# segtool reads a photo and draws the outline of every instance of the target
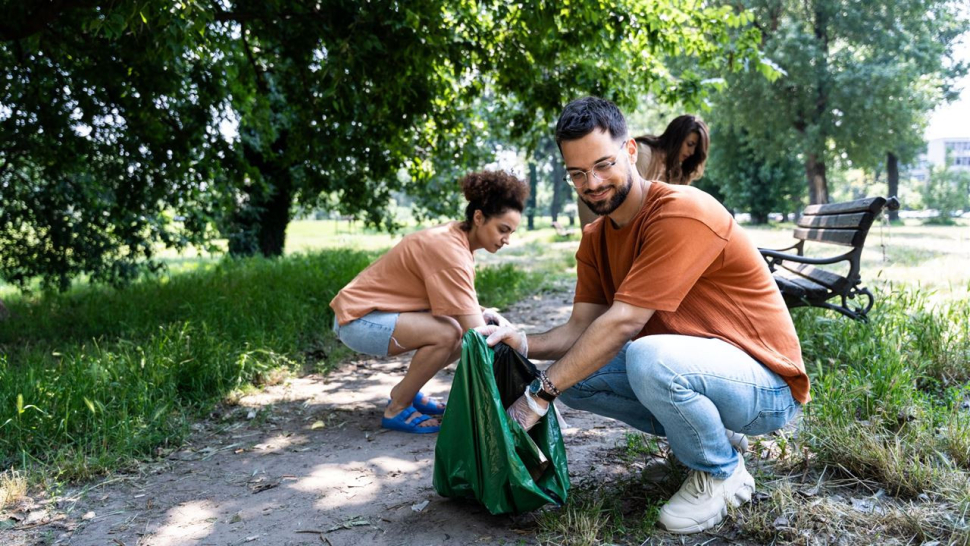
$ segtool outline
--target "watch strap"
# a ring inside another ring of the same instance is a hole
[[[548,402],[552,402],[555,400],[556,396],[546,391],[544,386],[541,386],[539,390],[535,394],[540,398]]]

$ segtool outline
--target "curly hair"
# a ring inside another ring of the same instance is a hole
[[[460,226],[462,230],[469,231],[473,223],[475,210],[481,210],[486,219],[505,213],[510,208],[522,213],[525,207],[525,203],[529,196],[530,190],[528,184],[508,172],[500,171],[483,171],[466,175],[460,182],[461,187],[468,204],[465,210],[465,219]]]

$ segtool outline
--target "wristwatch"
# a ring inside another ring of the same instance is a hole
[[[543,387],[542,381],[537,376],[529,385],[529,391],[531,395],[536,396],[548,402],[551,402],[555,400],[556,396],[546,391]]]

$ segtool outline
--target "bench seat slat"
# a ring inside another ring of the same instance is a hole
[[[845,277],[836,273],[807,264],[785,260],[778,265],[786,271],[778,273],[788,277],[792,277],[796,276],[807,279],[830,290],[838,292],[842,291],[848,281]]]
[[[824,300],[831,296],[831,292],[825,287],[801,277],[776,274],[774,278],[782,294],[790,297],[799,298],[804,298],[810,300]]]
[[[871,213],[865,212],[857,213],[833,215],[815,215],[809,216],[803,215],[798,219],[797,224],[799,227],[810,228],[846,228],[857,229],[863,226],[871,226],[873,217]]]
[[[887,200],[883,197],[873,197],[849,202],[840,203],[808,205],[803,211],[803,215],[826,215],[868,211],[873,213],[881,211]]]
[[[809,240],[829,243],[852,247],[859,246],[860,241],[863,241],[868,230],[834,229],[824,229],[804,228],[796,227],[793,233],[795,238],[803,240]]]

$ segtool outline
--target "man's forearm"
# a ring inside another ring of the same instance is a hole
[[[582,334],[565,355],[547,370],[547,374],[552,384],[562,391],[581,381],[608,363],[620,350],[626,342],[633,338],[653,315],[653,310],[638,309],[624,304],[615,304],[610,311],[596,319]]]
[[[567,323],[543,333],[528,335],[529,358],[537,360],[557,360],[567,353],[583,332]]]

